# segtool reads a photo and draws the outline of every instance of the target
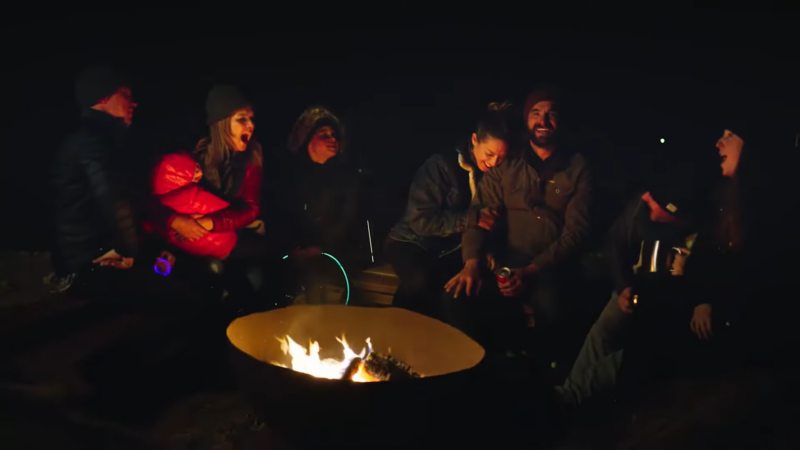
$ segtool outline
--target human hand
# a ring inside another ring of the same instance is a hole
[[[530,267],[524,267],[522,268],[511,269],[511,273],[505,282],[498,282],[501,294],[507,297],[517,297],[524,293],[528,286],[530,278],[537,271]]]
[[[476,296],[479,294],[482,286],[482,281],[480,277],[480,272],[478,264],[478,259],[471,259],[466,262],[464,268],[456,275],[447,282],[445,286],[446,292],[454,292],[454,298],[458,298],[461,292],[464,291],[468,297],[472,295],[473,289]]]
[[[128,269],[133,267],[134,262],[134,258],[128,257],[123,257],[117,253],[114,249],[112,249],[100,257],[92,261],[92,263],[97,264],[103,267],[113,267],[119,269]]]
[[[176,259],[175,256],[168,251],[164,250],[159,255],[156,259],[155,265],[161,273],[168,273],[174,265]]]
[[[631,299],[632,295],[632,291],[631,287],[626,287],[623,291],[619,293],[618,300],[618,304],[621,310],[626,313],[633,313],[633,305]]]
[[[191,215],[185,214],[177,214],[171,222],[171,229],[179,236],[176,236],[179,240],[194,241],[199,239],[206,235],[209,230],[199,223],[197,219]]]
[[[700,304],[695,307],[690,324],[690,328],[697,336],[701,340],[709,340],[712,336],[711,318],[712,310],[712,306],[709,304]]]
[[[257,219],[249,225],[247,227],[248,229],[252,229],[254,230],[256,234],[263,236],[266,234],[265,225],[262,219]]]
[[[495,224],[498,213],[496,210],[489,208],[483,208],[479,210],[477,226],[488,231],[491,231]]]
[[[214,227],[213,221],[211,218],[207,217],[203,217],[196,219],[196,220],[198,224],[199,224],[208,231],[212,231]]]

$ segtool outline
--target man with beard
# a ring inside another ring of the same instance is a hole
[[[507,160],[481,178],[473,204],[499,211],[506,224],[494,228],[501,234],[494,237],[497,248],[490,249],[499,266],[511,267],[511,273],[505,282],[498,283],[501,300],[490,294],[476,298],[484,282],[480,261],[484,261],[489,233],[478,227],[467,229],[462,238],[464,269],[447,283],[446,289],[453,297],[454,308],[448,308],[451,323],[486,343],[485,337],[508,342],[493,331],[484,328],[477,318],[484,322],[490,310],[512,308],[499,316],[526,318],[527,325],[548,332],[561,319],[566,309],[561,296],[567,265],[575,262],[590,235],[589,207],[592,195],[592,176],[584,156],[560,144],[559,110],[562,102],[559,91],[554,87],[545,87],[531,93],[524,104],[523,116],[529,132],[528,147],[519,158]],[[508,329],[507,319],[500,319],[501,328]],[[462,293],[471,298],[459,299]]]

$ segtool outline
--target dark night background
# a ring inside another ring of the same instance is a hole
[[[789,15],[747,13],[729,14],[710,11],[681,13],[681,19],[660,18],[657,10],[621,26],[595,16],[590,20],[570,20],[562,26],[543,18],[509,25],[438,23],[401,28],[392,26],[292,26],[273,19],[262,33],[256,25],[247,26],[248,31],[212,34],[213,24],[172,19],[166,14],[149,14],[148,18],[101,15],[5,23],[5,86],[0,151],[2,216],[1,249],[42,249],[48,246],[52,227],[46,211],[49,200],[46,179],[52,152],[76,120],[73,87],[75,73],[87,63],[103,60],[128,71],[134,79],[134,93],[139,105],[132,125],[136,146],[128,157],[131,167],[146,167],[151,154],[194,144],[203,131],[205,94],[214,81],[240,84],[255,99],[257,115],[256,136],[269,151],[280,151],[294,120],[305,107],[315,103],[328,104],[347,121],[352,159],[363,171],[372,216],[380,235],[401,214],[412,173],[430,153],[452,146],[472,130],[477,114],[488,102],[509,98],[519,104],[527,90],[542,80],[552,80],[575,93],[581,101],[571,123],[610,196],[619,201],[652,170],[665,170],[670,159],[716,160],[717,119],[722,112],[739,111],[746,116],[767,118],[791,145],[799,131],[796,28]],[[265,173],[277,170],[266,156]],[[99,35],[97,29],[111,30],[107,36]]]

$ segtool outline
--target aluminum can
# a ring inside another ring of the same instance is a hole
[[[511,271],[509,268],[505,267],[500,267],[495,273],[498,282],[500,283],[504,283],[508,281],[508,279],[511,275]]]

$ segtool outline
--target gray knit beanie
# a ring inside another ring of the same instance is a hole
[[[230,85],[217,85],[212,88],[208,94],[205,107],[207,114],[207,124],[210,125],[228,117],[236,111],[246,107],[251,106],[251,103],[246,97],[237,87]]]

